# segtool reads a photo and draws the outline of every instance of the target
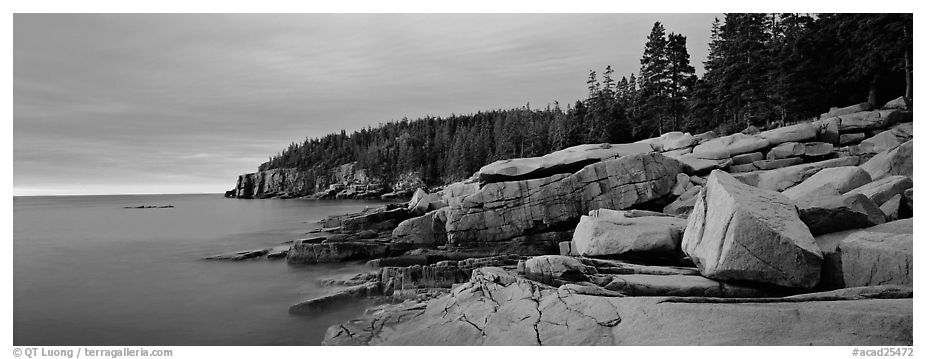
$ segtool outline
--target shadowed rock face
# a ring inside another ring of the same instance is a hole
[[[604,161],[587,166],[574,174],[562,174],[538,179],[487,184],[475,193],[465,198],[461,206],[449,208],[446,229],[449,244],[456,245],[477,242],[498,242],[525,235],[573,228],[580,217],[591,210],[602,208],[623,209],[662,197],[671,192],[682,166],[678,161],[656,153],[636,155]]]
[[[690,256],[705,277],[720,280],[745,280],[773,284],[787,287],[810,288],[816,285],[819,280],[822,255],[806,225],[800,221],[795,205],[780,193],[753,188],[738,181],[725,172],[715,170],[710,176],[705,187],[700,193],[692,212],[689,216],[682,243],[682,250]]]

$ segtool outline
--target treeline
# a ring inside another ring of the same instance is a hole
[[[660,22],[655,23],[645,45],[639,71],[617,79],[609,65],[599,78],[597,71],[589,71],[587,97],[563,108],[557,103],[540,109],[522,108],[443,117],[428,117],[412,121],[406,119],[366,128],[348,135],[345,131],[293,144],[260,166],[260,170],[283,167],[325,170],[354,160],[370,174],[390,182],[407,172],[418,171],[427,184],[435,185],[465,178],[493,160],[541,155],[581,143],[627,143],[675,130],[697,133],[713,130],[722,134],[739,131],[749,126],[771,127],[812,118],[833,106],[844,106],[868,100],[877,106],[900,95],[912,100],[912,14],[725,14],[723,21],[715,18],[704,75],[698,78],[689,60],[686,36],[668,32]]]

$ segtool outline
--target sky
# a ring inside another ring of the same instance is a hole
[[[157,193],[218,193],[233,188],[238,174],[256,171],[258,165],[293,142],[345,129],[349,132],[392,120],[524,106],[540,107],[558,101],[564,105],[585,97],[587,72],[611,65],[617,78],[639,71],[644,44],[655,20],[663,23],[667,31],[687,35],[692,65],[702,74],[714,14],[21,14],[14,14],[14,62],[13,179],[14,195],[55,195]]]

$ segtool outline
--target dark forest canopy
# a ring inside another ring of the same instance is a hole
[[[667,33],[661,23],[655,23],[645,45],[640,70],[617,80],[609,65],[600,76],[593,70],[587,79],[588,97],[563,108],[557,103],[537,110],[527,106],[517,109],[482,111],[473,114],[394,121],[348,134],[344,131],[292,145],[260,166],[260,170],[288,167],[323,170],[354,161],[370,174],[390,182],[407,172],[418,171],[429,186],[466,178],[487,163],[500,159],[537,156],[581,143],[625,143],[653,137],[674,130],[698,133],[713,130],[722,134],[739,131],[748,126],[769,127],[810,119],[834,106],[844,106],[866,101],[879,105],[901,95],[912,101],[912,14],[727,14],[714,21],[704,75],[698,79],[690,63],[684,34]]]

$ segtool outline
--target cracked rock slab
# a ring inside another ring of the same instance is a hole
[[[912,299],[872,299],[868,290],[832,295],[817,301],[812,297],[790,302],[752,303],[701,303],[667,302],[665,297],[619,297],[584,295],[569,287],[554,288],[516,276],[499,268],[482,268],[475,271],[471,279],[448,294],[423,304],[408,304],[384,306],[360,318],[330,327],[323,342],[327,345],[883,345],[912,345]]]

